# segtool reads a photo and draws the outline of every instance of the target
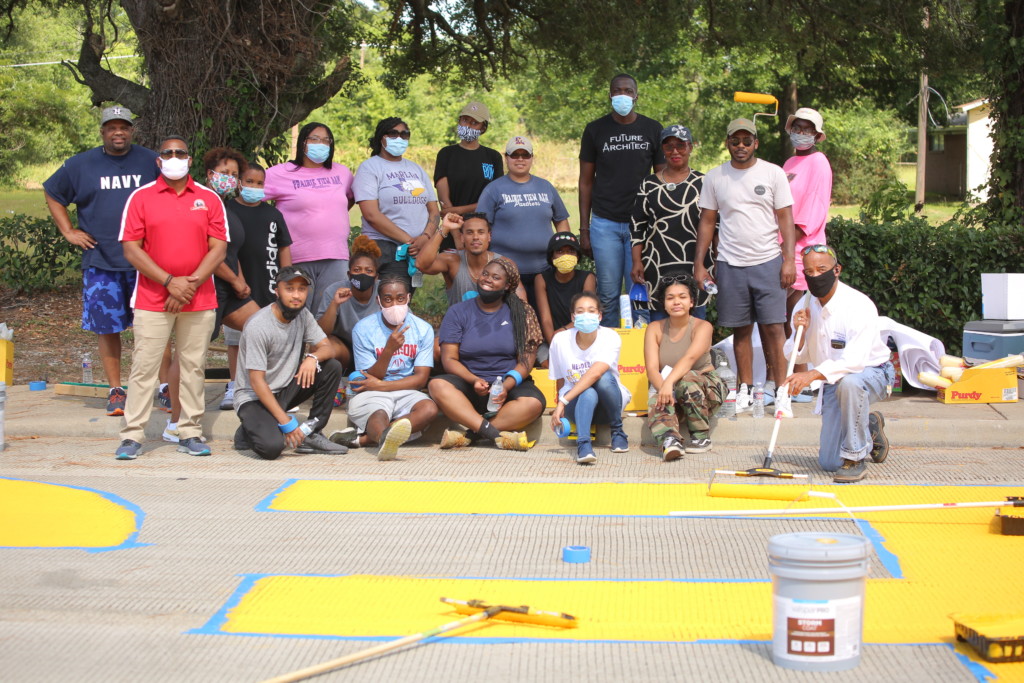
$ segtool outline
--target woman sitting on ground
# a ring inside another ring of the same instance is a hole
[[[714,370],[710,354],[713,328],[711,324],[691,315],[697,299],[697,283],[691,275],[683,273],[661,277],[652,297],[668,318],[651,322],[645,333],[645,360],[650,387],[648,425],[657,442],[662,445],[664,461],[678,460],[684,453],[701,453],[711,450],[709,419],[722,403],[727,393],[727,387]],[[678,412],[682,412],[691,438],[684,448],[680,432]]]
[[[527,450],[531,445],[522,429],[542,415],[546,399],[529,376],[542,335],[534,310],[515,295],[520,275],[514,263],[505,257],[497,257],[484,267],[477,285],[478,296],[450,307],[442,322],[439,334],[444,374],[432,379],[428,386],[429,394],[448,418],[464,426],[469,431],[445,430],[440,448],[466,447],[479,437],[494,441],[500,449]],[[503,392],[492,400],[499,406],[497,411],[485,413],[492,384],[496,378],[501,380]]]
[[[570,304],[574,329],[564,330],[554,335],[550,349],[550,378],[557,380],[558,400],[551,417],[551,424],[556,430],[564,415],[569,415],[575,423],[578,435],[576,461],[581,464],[594,462],[596,458],[591,442],[590,427],[595,418],[611,426],[611,451],[617,453],[628,452],[628,439],[623,429],[622,409],[631,399],[630,392],[620,383],[618,368],[622,340],[616,330],[600,326],[602,311],[598,295],[590,290],[574,295]]]

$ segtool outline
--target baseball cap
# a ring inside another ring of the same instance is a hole
[[[547,248],[547,262],[552,265],[555,252],[569,245],[574,248],[578,257],[582,255],[582,249],[577,237],[574,233],[567,232],[555,232],[549,240]]]
[[[460,112],[460,118],[463,116],[468,116],[481,123],[489,122],[490,118],[489,109],[483,103],[474,101],[466,105]]]
[[[286,282],[296,278],[301,278],[305,280],[309,286],[313,284],[313,278],[304,270],[296,266],[288,266],[279,270],[276,279],[276,283]]]
[[[102,125],[110,121],[117,120],[122,120],[134,126],[134,116],[128,108],[120,106],[112,106],[102,110],[100,125]]]
[[[532,143],[528,137],[516,135],[510,138],[506,146],[505,153],[509,155],[518,150],[524,150],[533,155],[533,148]]]
[[[824,140],[826,136],[823,127],[823,119],[820,113],[812,108],[800,108],[793,114],[788,117],[786,123],[785,130],[790,133],[793,121],[797,119],[801,119],[809,121],[814,124],[816,131],[821,134],[821,139]]]
[[[727,136],[731,136],[740,131],[744,131],[749,132],[756,137],[757,135],[755,124],[751,120],[744,118],[738,118],[733,120],[728,124],[727,131]]]
[[[660,136],[660,142],[663,143],[668,137],[675,137],[685,142],[693,142],[691,132],[687,127],[677,124],[675,124],[662,130]]]

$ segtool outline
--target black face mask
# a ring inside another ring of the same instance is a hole
[[[285,320],[290,322],[300,315],[304,307],[300,307],[296,309],[293,309],[286,306],[279,301],[278,302],[279,307]]]
[[[828,271],[815,276],[805,276],[809,292],[815,297],[820,298],[828,295],[836,281],[837,277],[834,267]]]
[[[478,284],[477,289],[479,298],[486,304],[490,304],[499,300],[504,296],[505,292],[500,290],[487,290],[481,289]]]
[[[352,288],[358,291],[368,291],[372,289],[376,280],[376,277],[360,273],[362,274],[350,275],[350,283]]]

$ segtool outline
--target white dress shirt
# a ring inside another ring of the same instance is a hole
[[[846,375],[861,372],[866,368],[880,365],[890,360],[890,349],[881,340],[879,320],[876,306],[866,295],[840,281],[834,294],[826,305],[822,306],[818,298],[811,296],[809,305],[810,319],[809,326],[805,333],[806,339],[796,359],[797,363],[811,363],[826,379],[827,383],[834,384]],[[795,339],[791,338],[786,345],[787,358]]]

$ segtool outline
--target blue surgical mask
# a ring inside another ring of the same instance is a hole
[[[324,163],[328,158],[330,154],[330,146],[325,144],[320,143],[318,144],[308,143],[306,146],[306,156],[315,163]]]
[[[812,134],[803,134],[790,132],[790,136],[791,142],[794,148],[801,151],[807,150],[814,146],[816,136]]]
[[[611,98],[612,108],[619,116],[627,116],[632,110],[634,106],[634,100],[632,97],[625,95],[616,95]]]
[[[265,194],[265,189],[246,186],[240,188],[239,194],[242,200],[249,203],[258,203],[264,200]]]
[[[385,150],[391,155],[396,157],[400,157],[404,154],[408,147],[409,141],[401,138],[386,138]]]
[[[596,331],[600,324],[600,320],[598,314],[594,313],[579,313],[574,316],[574,327],[579,331],[583,333],[591,333]]]

